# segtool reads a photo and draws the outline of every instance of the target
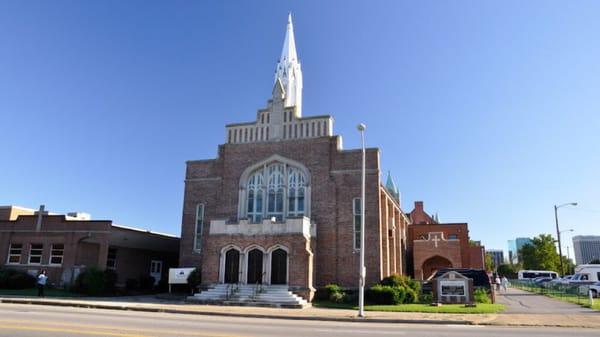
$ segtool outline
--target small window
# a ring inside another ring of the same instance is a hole
[[[51,248],[50,263],[50,264],[55,265],[62,265],[63,258],[64,254],[64,244],[52,244]]]
[[[201,203],[197,205],[196,210],[195,236],[194,239],[194,250],[197,251],[201,251],[202,245],[203,224],[204,212],[204,204]]]
[[[106,269],[112,269],[112,270],[116,269],[117,260],[116,262],[117,256],[117,249],[112,247],[110,247],[108,251],[106,267],[108,268]]]
[[[43,244],[31,244],[30,247],[29,260],[28,264],[41,264],[42,260],[43,246]]]
[[[458,238],[456,234],[450,234],[449,237],[450,240],[457,240]]]
[[[9,254],[7,263],[10,264],[19,264],[21,260],[22,248],[22,244],[20,243],[11,243],[10,247],[9,248]]]
[[[361,235],[361,198],[354,198],[353,201],[353,218],[354,240],[354,249],[356,250],[360,250],[361,246],[360,247],[361,241],[360,239]]]

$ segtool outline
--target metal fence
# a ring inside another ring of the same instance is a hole
[[[525,280],[511,280],[511,285],[515,288],[556,298],[565,301],[582,305],[591,305],[589,293],[590,289],[589,285],[582,285],[564,284],[549,282],[540,284]]]

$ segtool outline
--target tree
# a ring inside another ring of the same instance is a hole
[[[488,271],[493,271],[495,268],[493,260],[492,255],[491,253],[485,253],[485,269]]]
[[[517,277],[518,270],[520,269],[520,266],[516,265],[508,264],[502,264],[497,267],[497,273],[500,275],[505,276],[510,279],[516,279]]]
[[[535,270],[549,270],[558,272],[562,274],[560,270],[560,259],[555,246],[554,240],[550,234],[541,234],[537,237],[533,238],[531,244],[524,245],[519,252],[522,257],[524,269]]]

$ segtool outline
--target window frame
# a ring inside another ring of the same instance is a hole
[[[49,265],[60,266],[62,265],[64,258],[64,248],[65,248],[64,244],[60,243],[52,243],[51,246],[49,262]],[[53,260],[55,258],[60,258],[60,263],[54,263]],[[59,250],[62,253],[59,255],[54,253]],[[58,246],[60,246],[63,248],[58,248]]]
[[[202,242],[204,226],[204,222],[205,204],[203,203],[198,203],[196,206],[196,214],[195,218],[194,235],[193,250],[199,253],[202,249]]]
[[[23,244],[21,243],[14,243],[10,242],[9,248],[6,265],[7,264],[12,265],[16,265],[21,264],[21,261],[23,253]],[[18,262],[11,262],[11,257],[13,257],[14,256],[18,256]],[[12,251],[17,249],[19,250],[19,254],[13,254]],[[19,248],[15,248],[14,245],[18,245],[20,246]]]
[[[28,264],[33,265],[41,265],[43,261],[43,254],[44,244],[42,243],[30,243],[29,249],[28,260]],[[39,257],[39,262],[32,262],[32,257]],[[35,254],[34,256],[33,252],[34,250],[39,251],[39,254]],[[34,249],[34,246],[39,246],[42,248],[36,248]]]
[[[118,251],[116,247],[109,247],[107,252],[106,269],[115,270],[117,269],[117,261]],[[111,257],[111,252],[113,253],[113,257]],[[112,261],[112,264],[109,262]]]
[[[354,251],[360,251],[361,247],[360,246],[361,224],[362,220],[361,218],[362,216],[360,207],[362,206],[362,202],[360,197],[356,197],[352,199],[352,210],[353,228],[352,226],[353,232],[353,247]],[[358,217],[358,223],[356,222]]]

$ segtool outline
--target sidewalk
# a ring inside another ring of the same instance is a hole
[[[355,322],[402,323],[449,324],[525,326],[571,327],[580,327],[600,329],[600,312],[594,312],[590,314],[571,314],[567,315],[549,314],[437,314],[423,313],[379,312],[366,312],[367,318],[357,318],[355,310],[317,308],[295,309],[262,308],[256,307],[219,306],[176,303],[148,297],[121,299],[112,298],[88,300],[74,299],[47,299],[2,296],[0,303],[46,305],[133,311],[225,316],[284,319]]]

